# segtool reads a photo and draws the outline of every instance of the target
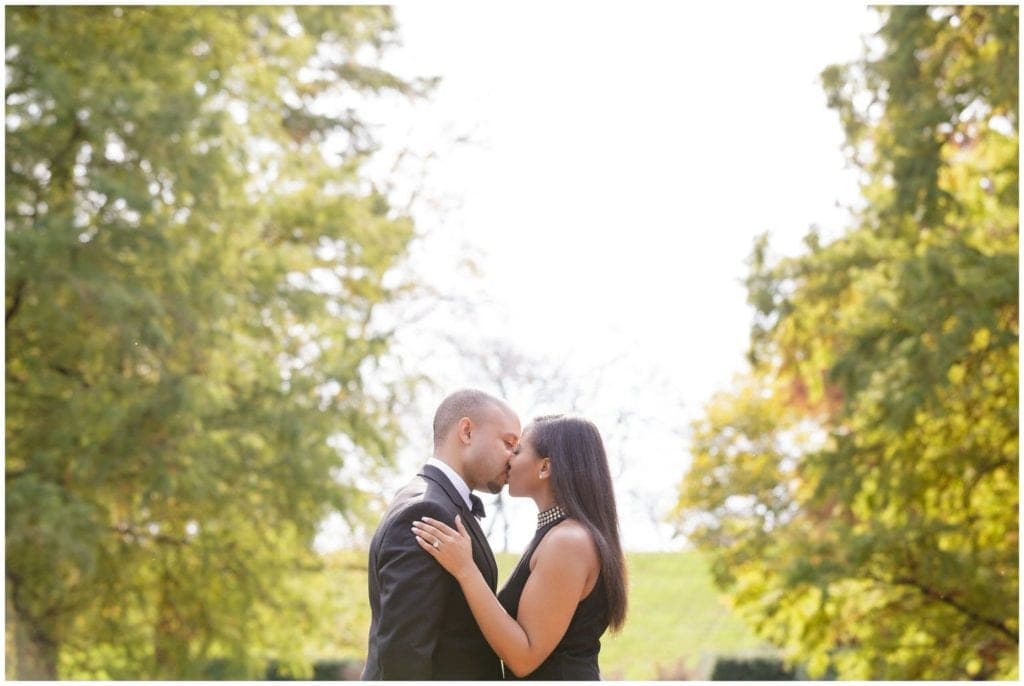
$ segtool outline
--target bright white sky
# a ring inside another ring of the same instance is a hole
[[[527,354],[564,363],[585,387],[598,367],[605,370],[591,406],[579,410],[604,428],[624,406],[637,418],[632,430],[614,446],[626,469],[616,485],[625,546],[635,550],[679,547],[669,527],[651,521],[674,505],[676,487],[689,462],[683,430],[714,391],[728,388],[732,376],[743,369],[751,316],[742,282],[755,234],[768,230],[776,253],[794,254],[811,223],[833,232],[849,222],[837,205],[857,202],[856,175],[844,166],[841,129],[816,79],[825,65],[859,58],[862,37],[877,28],[876,15],[863,6],[846,3],[401,3],[396,10],[403,46],[390,52],[385,66],[403,75],[439,75],[444,79],[430,101],[384,115],[379,137],[390,146],[437,154],[426,167],[423,192],[413,207],[419,228],[427,233],[414,255],[417,269],[442,290],[491,302],[471,325],[488,337],[506,337]],[[466,368],[435,366],[429,350],[418,358],[443,387],[427,404],[432,408],[448,389],[480,384]],[[534,506],[529,502],[514,505],[511,549],[520,550],[532,535]],[[429,426],[422,427],[421,450],[407,456],[400,484],[429,454]],[[474,259],[482,275],[474,279],[456,267],[464,256]],[[524,420],[548,408],[519,407]],[[465,330],[466,322],[452,322],[452,330]],[[467,134],[470,144],[452,143]]]

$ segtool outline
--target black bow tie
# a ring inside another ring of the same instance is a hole
[[[486,515],[484,506],[482,500],[477,496],[473,494],[470,494],[470,499],[472,506],[471,510],[472,514],[478,518],[484,518]]]

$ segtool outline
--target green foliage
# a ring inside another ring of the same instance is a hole
[[[325,556],[323,569],[311,582],[316,588],[316,592],[323,601],[328,614],[331,631],[325,634],[319,642],[307,642],[306,652],[312,661],[331,660],[343,660],[349,662],[365,662],[371,614],[367,596],[368,579],[367,574],[367,551],[339,551]]]
[[[757,317],[751,340],[751,370],[732,391],[714,398],[693,430],[693,465],[682,485],[678,516],[693,525],[692,539],[713,555],[715,578],[760,633],[820,677],[829,669],[845,679],[913,679],[1016,678],[1018,671],[1018,111],[1018,11],[1017,7],[883,8],[882,52],[857,64],[831,67],[823,73],[824,86],[846,129],[850,159],[863,170],[866,205],[855,227],[828,243],[812,231],[805,254],[769,263],[765,238],[756,243],[748,286]]]
[[[191,678],[202,663],[219,656],[255,675],[267,656],[299,661],[304,641],[328,631],[320,603],[305,582],[321,565],[309,547],[318,524],[329,511],[358,512],[363,495],[335,477],[347,460],[390,460],[396,436],[392,404],[401,387],[365,382],[388,349],[389,333],[376,330],[371,314],[406,289],[385,278],[404,256],[414,230],[360,174],[360,164],[374,144],[356,113],[359,98],[387,92],[415,95],[423,90],[374,66],[395,28],[385,7],[102,7],[6,7],[6,582],[16,621],[38,661],[9,659],[17,678]],[[340,158],[325,159],[319,144],[329,138],[343,142]],[[344,435],[336,449],[326,439]]]

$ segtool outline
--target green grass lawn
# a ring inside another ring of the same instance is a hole
[[[604,635],[600,659],[602,678],[606,680],[679,680],[689,678],[708,678],[712,655],[770,651],[730,609],[713,584],[705,562],[697,552],[627,554],[630,588],[627,621],[621,633]],[[319,657],[341,657],[360,660],[365,658],[369,611],[366,595],[366,553],[353,551],[331,555],[325,593],[341,592],[341,608],[333,625],[333,644],[320,647],[316,652]],[[499,586],[507,579],[519,556],[515,554],[498,554]]]

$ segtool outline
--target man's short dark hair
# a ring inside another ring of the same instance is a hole
[[[507,406],[503,401],[482,391],[474,389],[463,389],[454,392],[449,395],[441,402],[436,411],[433,422],[434,443],[435,447],[440,445],[452,429],[462,417],[468,417],[475,422],[480,422],[484,411],[490,407],[497,407],[503,409]]]

